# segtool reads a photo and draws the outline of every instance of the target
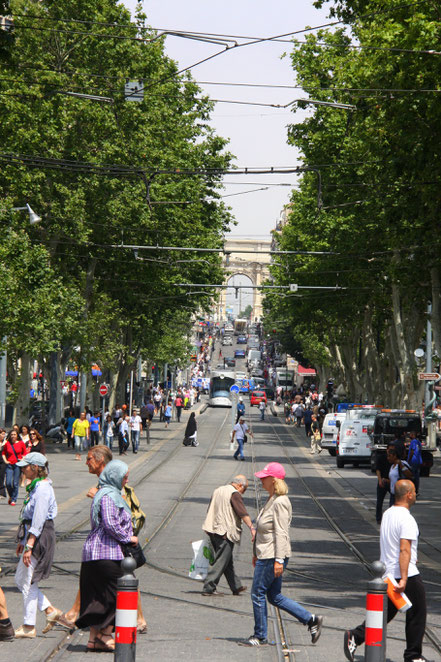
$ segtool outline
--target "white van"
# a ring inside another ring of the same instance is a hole
[[[341,412],[339,413],[335,412],[333,413],[328,413],[325,417],[322,428],[321,447],[328,449],[329,455],[336,456],[337,436],[338,432],[337,421],[342,422],[346,417],[346,412]]]
[[[360,405],[347,410],[344,420],[340,424],[337,446],[336,464],[338,468],[343,468],[345,464],[352,464],[357,467],[360,462],[370,463],[371,454],[371,439],[369,435],[369,428],[373,427],[376,414],[380,412],[382,408],[372,405]]]
[[[248,365],[252,362],[250,361],[255,361],[260,362],[261,360],[261,354],[260,350],[256,349],[249,349],[246,364]]]

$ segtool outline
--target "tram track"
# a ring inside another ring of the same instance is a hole
[[[320,500],[310,487],[295,465],[281,436],[278,432],[274,424],[270,423],[272,430],[280,445],[284,454],[288,461],[293,472],[318,509],[322,514],[330,527],[339,537],[352,554],[365,569],[373,576],[371,568],[371,563],[365,556],[361,550],[359,550],[356,544],[350,540],[349,536],[345,534],[335,519],[326,507],[322,504]],[[431,627],[426,627],[425,635],[433,648],[441,655],[441,641]],[[298,441],[292,434],[290,439],[293,440],[296,447],[300,448]]]

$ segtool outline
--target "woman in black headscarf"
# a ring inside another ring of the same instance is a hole
[[[197,440],[197,423],[195,418],[195,414],[196,413],[192,412],[187,423],[184,436],[184,445],[198,446],[200,444]]]

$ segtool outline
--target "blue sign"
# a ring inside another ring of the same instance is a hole
[[[239,386],[235,384],[233,384],[230,388],[230,392],[235,394],[239,393]]]

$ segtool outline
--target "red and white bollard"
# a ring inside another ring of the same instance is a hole
[[[375,578],[368,582],[366,601],[365,644],[365,662],[385,662],[386,656],[387,603],[387,584],[383,581],[382,577],[385,571],[385,566],[379,561],[372,563],[372,570]]]
[[[115,628],[115,662],[135,662],[136,652],[137,619],[138,597],[138,581],[133,574],[136,567],[136,561],[131,557],[127,557],[120,563],[125,574],[117,580],[117,594]]]

